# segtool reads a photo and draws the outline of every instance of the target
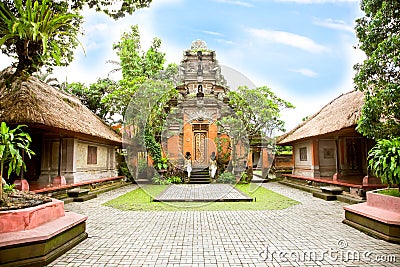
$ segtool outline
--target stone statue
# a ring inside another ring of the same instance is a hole
[[[184,169],[185,167],[188,175],[189,180],[190,178],[190,177],[192,170],[192,163],[191,154],[190,152],[186,152],[185,159]]]
[[[217,169],[217,164],[215,152],[212,152],[210,156],[210,176],[213,180],[215,177],[215,176]]]

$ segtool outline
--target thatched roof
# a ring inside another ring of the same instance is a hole
[[[5,79],[10,76],[13,72],[12,68],[8,68],[0,72],[0,121],[5,121],[9,123],[26,124],[32,127],[57,131],[66,132],[72,135],[78,135],[90,139],[98,139],[113,143],[121,143],[121,137],[110,127],[81,103],[79,99],[72,95],[65,93],[50,86],[36,78],[32,77],[25,81],[20,79],[15,81],[10,85],[6,85]]]
[[[289,132],[278,138],[278,144],[281,145],[289,144],[295,141],[312,137],[324,135],[330,133],[339,131],[343,129],[355,126],[361,114],[361,110],[364,103],[364,96],[362,92],[358,91],[351,91],[351,92],[343,94],[338,97],[325,106],[318,112]]]

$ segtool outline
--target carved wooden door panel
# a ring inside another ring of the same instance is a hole
[[[207,136],[206,132],[195,132],[194,135],[194,163],[196,167],[207,166],[208,162],[207,161],[207,145],[206,140],[207,142]]]

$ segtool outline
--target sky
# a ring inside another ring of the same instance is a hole
[[[111,46],[119,40],[123,32],[129,31],[131,25],[138,24],[141,36],[142,48],[147,49],[155,36],[162,39],[161,51],[166,53],[167,63],[180,63],[183,57],[183,51],[190,48],[192,41],[200,39],[205,41],[209,49],[216,51],[217,59],[223,67],[223,73],[232,89],[242,83],[251,86],[268,86],[280,97],[292,103],[296,109],[282,111],[282,118],[286,123],[286,129],[290,130],[300,123],[303,118],[319,111],[322,107],[341,94],[353,90],[353,65],[362,61],[364,57],[363,52],[354,48],[357,44],[354,27],[356,19],[363,15],[359,6],[359,0],[153,0],[149,8],[138,10],[132,15],[116,21],[101,13],[86,9],[82,13],[85,21],[82,27],[82,35],[79,39],[84,46],[76,49],[74,61],[67,67],[55,69],[54,74],[60,81],[92,83],[99,78],[106,78],[114,67],[108,60],[119,60]],[[0,70],[11,64],[12,60],[0,53]],[[119,79],[118,73],[110,77]]]

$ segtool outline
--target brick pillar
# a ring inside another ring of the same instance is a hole
[[[262,167],[262,178],[267,178],[270,166],[269,162],[268,149],[266,148],[262,148],[261,150],[262,164],[261,169]]]
[[[217,146],[215,142],[215,140],[218,136],[218,128],[216,124],[214,123],[209,126],[208,137],[209,138],[208,157],[208,159],[212,152],[215,152],[217,155]]]
[[[192,125],[188,123],[187,122],[187,116],[185,113],[184,117],[183,136],[183,150],[182,152],[184,157],[188,151],[189,152],[190,152],[193,158],[193,138]]]
[[[319,162],[319,144],[318,140],[315,140],[315,139],[311,141],[311,170],[312,168],[313,177],[320,177]]]
[[[176,163],[178,162],[180,152],[179,149],[179,135],[174,135],[170,137],[169,137],[167,141],[167,151],[169,159],[173,162]]]

